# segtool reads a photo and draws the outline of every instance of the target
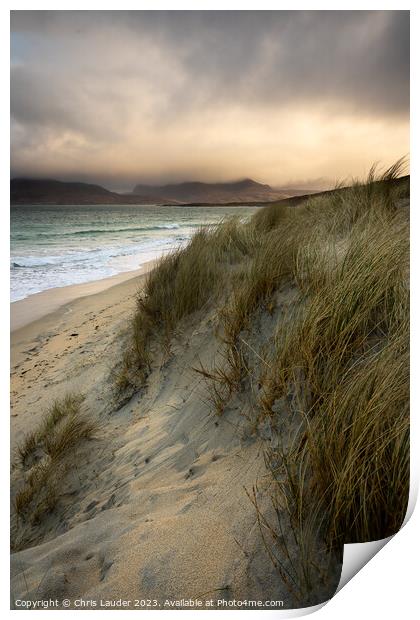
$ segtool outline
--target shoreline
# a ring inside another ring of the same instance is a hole
[[[152,270],[158,259],[153,259],[142,264],[138,269],[122,272],[106,278],[83,283],[53,288],[30,295],[24,299],[15,301],[10,303],[10,333],[12,334],[29,325],[52,314],[77,300],[106,291],[108,289],[140,276],[144,275]]]
[[[159,230],[157,235],[153,232],[148,242],[149,231],[145,238],[147,242],[145,246],[140,243],[138,252],[143,247],[138,257],[134,254],[130,264],[117,262],[116,273],[111,276],[103,277],[106,273],[92,273],[79,275],[79,269],[76,264],[76,274],[67,273],[67,267],[63,267],[67,282],[57,278],[49,282],[48,273],[33,271],[31,261],[27,264],[19,260],[15,267],[30,267],[25,277],[31,284],[32,291],[25,286],[25,279],[21,289],[19,272],[10,272],[12,281],[16,278],[17,296],[28,294],[22,299],[13,299],[10,303],[10,334],[15,331],[45,316],[77,298],[93,294],[148,271],[151,264],[167,253],[173,251],[182,245],[194,234],[195,220],[196,216],[186,216],[186,221],[170,214],[170,207],[166,216],[152,216],[153,221],[157,217],[155,224],[151,224],[151,230],[181,228],[181,233],[177,230]],[[210,227],[225,214],[227,205],[213,205],[217,215],[203,215],[199,221],[200,227],[203,219]],[[126,245],[130,256],[130,240],[126,232],[123,239],[118,242],[116,256],[124,256]],[[105,252],[104,258],[100,250],[97,258],[86,257],[100,267],[113,263]],[[248,206],[244,208],[246,218],[255,211],[255,207]],[[80,245],[80,250],[92,251],[90,241],[87,246]],[[77,277],[92,278],[86,282],[77,282]],[[139,231],[148,231],[147,217],[146,228],[139,227]],[[61,270],[61,257],[55,269]],[[43,290],[48,284],[53,287]],[[139,239],[143,239],[142,232]],[[44,264],[41,260],[40,267]]]
[[[33,314],[31,322],[13,331],[10,336],[11,400],[11,445],[13,451],[31,429],[39,425],[42,415],[54,400],[62,397],[63,393],[82,393],[94,400],[91,404],[93,410],[97,410],[97,403],[102,401],[106,392],[106,401],[113,403],[112,382],[111,378],[113,364],[118,362],[136,304],[136,294],[144,283],[148,273],[153,265],[149,265],[133,272],[126,272],[125,279],[114,277],[106,282],[98,281],[92,284],[90,294],[80,295],[80,289],[72,290],[79,293],[78,297],[62,305],[57,301],[57,309],[43,307],[43,316],[37,318]],[[51,295],[56,294],[58,289],[51,289]]]

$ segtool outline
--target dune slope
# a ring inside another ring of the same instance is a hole
[[[41,415],[53,398],[70,391],[86,393],[85,413],[97,423],[94,437],[78,448],[77,457],[69,463],[56,508],[40,522],[15,528],[12,520],[16,548],[12,556],[12,599],[82,598],[130,599],[153,599],[165,607],[165,599],[282,600],[285,607],[295,606],[295,599],[278,575],[263,546],[254,507],[247,494],[257,482],[264,488],[267,471],[264,463],[262,442],[242,414],[248,398],[238,399],[222,418],[215,417],[208,403],[205,382],[192,368],[199,361],[210,364],[216,355],[215,316],[205,313],[196,315],[193,322],[175,342],[169,359],[158,349],[146,392],[138,393],[119,409],[115,404],[113,376],[107,361],[121,355],[127,338],[123,317],[134,305],[134,294],[142,280],[136,278],[93,296],[69,304],[64,316],[59,312],[14,334],[13,420],[15,444],[20,443],[31,426],[38,427]],[[18,487],[22,472],[18,469],[11,474]],[[269,510],[269,500],[260,492],[263,510]]]

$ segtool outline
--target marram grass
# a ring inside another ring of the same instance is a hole
[[[295,506],[295,518],[306,538],[319,535],[331,546],[382,538],[396,532],[404,519],[409,489],[408,341],[409,319],[408,266],[409,238],[407,205],[409,179],[400,177],[404,164],[401,160],[380,176],[373,167],[365,182],[355,181],[349,186],[295,203],[282,202],[260,209],[248,222],[226,221],[215,227],[200,230],[187,246],[162,259],[148,277],[144,291],[139,294],[132,332],[132,341],[120,382],[144,385],[152,361],[151,342],[168,345],[186,317],[212,309],[219,312],[221,345],[217,364],[208,369],[197,363],[196,370],[205,378],[213,408],[221,415],[237,391],[243,388],[243,378],[250,375],[261,387],[255,410],[256,419],[290,416],[300,424],[295,447],[273,458],[282,462],[284,474],[276,484]],[[251,368],[243,345],[246,335],[255,332],[257,320],[264,313],[277,318],[277,325],[258,355],[266,361],[258,368]],[[294,304],[285,313],[276,307],[276,294],[283,289],[296,291]],[[310,516],[311,505],[318,509]]]

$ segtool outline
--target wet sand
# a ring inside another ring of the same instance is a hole
[[[146,273],[152,269],[156,261],[148,261],[140,268],[136,270],[127,272],[123,272],[111,277],[85,283],[51,289],[31,295],[25,299],[16,301],[10,304],[10,328],[11,332],[15,331],[49,314],[54,312],[63,306],[77,299],[96,294],[106,290],[112,287]]]

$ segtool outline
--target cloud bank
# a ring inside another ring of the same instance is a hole
[[[321,177],[332,179],[364,174],[372,162],[380,160],[385,166],[409,151],[409,13],[405,11],[352,12],[348,11],[244,11],[172,12],[14,11],[11,18],[12,38],[11,95],[12,175],[94,180],[114,189],[126,189],[138,182],[164,182],[194,179],[213,181],[249,176],[274,185]]]

